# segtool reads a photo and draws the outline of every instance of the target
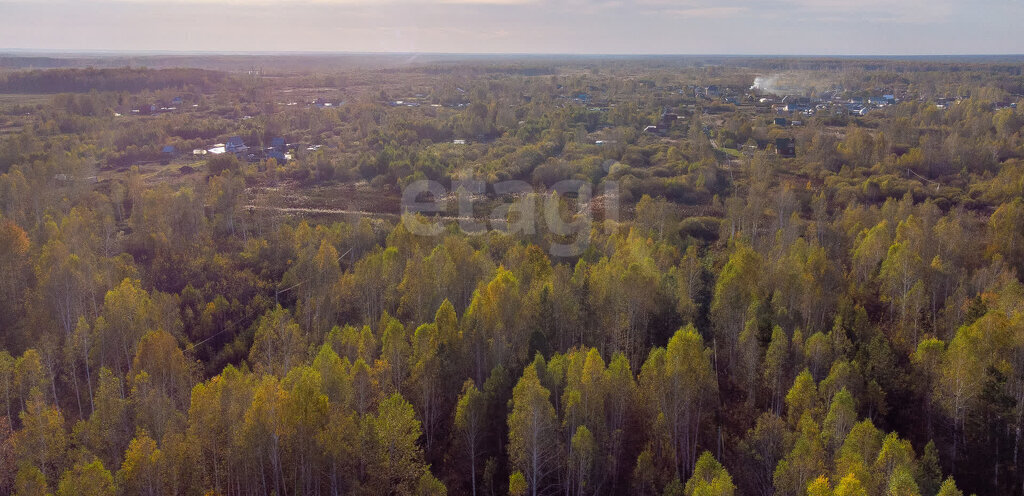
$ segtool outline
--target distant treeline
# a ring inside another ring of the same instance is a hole
[[[99,69],[87,68],[85,69],[62,69],[19,71],[0,75],[0,93],[56,93],[100,91],[124,91],[133,92],[190,86],[205,89],[211,89],[226,79],[226,73],[200,69],[183,68],[158,70],[134,68]]]
[[[554,75],[558,72],[554,65],[532,66],[526,65],[520,66],[512,64],[508,65],[493,65],[478,67],[446,64],[436,64],[427,66],[422,68],[421,72],[432,75],[457,73],[462,74],[501,74],[525,76],[541,76]],[[390,72],[397,72],[402,69],[394,69]]]
[[[53,57],[35,56],[0,56],[0,67],[15,69],[48,68],[53,68],[73,66],[78,62],[74,59],[70,59]]]

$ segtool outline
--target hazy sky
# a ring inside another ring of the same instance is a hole
[[[95,50],[432,52],[751,54],[1024,54],[1024,0],[607,0],[283,0],[0,0],[0,49]]]

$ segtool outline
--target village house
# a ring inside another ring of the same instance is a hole
[[[661,115],[658,127],[667,130],[679,119],[679,115],[666,109],[665,109]]]
[[[273,159],[280,164],[283,164],[291,159],[291,155],[275,149],[272,149],[266,153],[266,159]]]

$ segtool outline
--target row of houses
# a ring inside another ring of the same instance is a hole
[[[281,164],[292,159],[292,154],[287,152],[291,146],[281,137],[272,138],[269,146],[264,148],[248,146],[240,136],[232,136],[223,143],[214,144],[209,148],[193,150],[193,156],[232,154],[243,160],[254,161],[273,158]],[[178,152],[173,146],[168,145],[162,150],[165,155],[173,156]]]
[[[150,115],[154,114],[172,112],[176,111],[184,106],[183,97],[177,96],[168,101],[157,102],[135,106],[132,107],[126,111],[122,109],[114,115],[119,116],[126,112],[133,115]],[[199,105],[192,105],[195,107]]]
[[[815,99],[800,97],[790,99],[785,98],[773,107],[777,114],[802,114],[810,116],[818,112],[845,113],[851,115],[865,115],[874,109],[896,104],[897,100],[894,95],[889,94],[885,95],[865,98],[861,97],[843,98],[836,96],[829,100]]]
[[[773,121],[773,125],[781,127],[792,126],[796,127],[797,126],[802,126],[803,122],[799,120],[788,120],[783,117],[776,117]]]

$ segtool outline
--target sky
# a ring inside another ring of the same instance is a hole
[[[854,55],[1024,54],[1024,0],[433,0],[0,0],[0,50],[230,52],[399,52],[452,53]]]

